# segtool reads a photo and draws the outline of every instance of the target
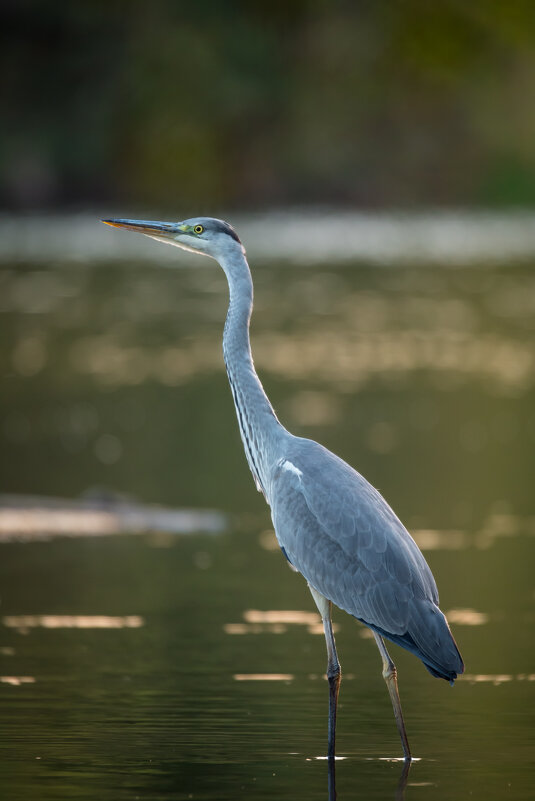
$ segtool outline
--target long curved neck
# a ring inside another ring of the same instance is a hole
[[[248,463],[258,488],[267,496],[267,489],[269,469],[277,457],[278,446],[284,429],[279,422],[256,373],[252,358],[249,336],[249,325],[253,304],[253,284],[248,264],[245,255],[236,252],[220,261],[228,280],[230,297],[223,338],[223,353],[238,420],[240,432]]]

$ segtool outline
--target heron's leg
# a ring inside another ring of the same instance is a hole
[[[326,642],[328,659],[327,670],[327,675],[329,686],[329,711],[328,734],[328,759],[333,760],[335,755],[336,719],[339,689],[341,680],[341,669],[336,650],[331,618],[332,603],[314,589],[309,584],[309,588],[320,613],[322,618]]]
[[[412,758],[405,727],[397,683],[397,669],[388,652],[381,636],[372,630],[382,658],[383,666],[383,671],[382,675],[386,682],[392,703],[395,717],[403,748],[405,760],[410,761]]]

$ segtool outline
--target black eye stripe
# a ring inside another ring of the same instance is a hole
[[[231,226],[224,221],[212,218],[207,218],[206,224],[190,222],[190,226],[189,231],[195,235],[199,236],[202,234],[206,233],[209,239],[209,235],[213,233],[221,233],[225,234],[241,244],[239,237]]]
[[[236,241],[241,244],[241,242],[238,236],[234,230],[229,224],[219,220],[213,220],[211,224],[214,230],[226,234],[232,238]]]

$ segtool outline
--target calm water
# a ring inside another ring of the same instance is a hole
[[[2,416],[0,476],[2,491],[73,498],[92,488],[129,494],[141,502],[221,510],[230,521],[224,534],[69,537],[0,543],[0,788],[8,799],[327,799],[328,781],[325,755],[327,696],[324,641],[311,616],[315,609],[302,579],[290,571],[273,544],[269,514],[246,469],[221,359],[220,336],[226,308],[226,286],[218,268],[200,260],[198,269],[173,270],[143,266],[29,265],[0,270]],[[534,267],[381,269],[358,266],[298,268],[277,264],[257,270],[253,346],[257,366],[281,419],[295,433],[315,437],[345,457],[379,487],[425,549],[468,669],[453,689],[431,677],[417,659],[392,645],[411,745],[420,760],[412,766],[405,793],[406,799],[527,799],[533,797],[535,674],[533,565],[535,524],[533,453],[535,444]],[[375,645],[356,622],[337,612],[337,641],[343,669],[338,736],[337,799],[395,799],[401,774],[400,747]]]

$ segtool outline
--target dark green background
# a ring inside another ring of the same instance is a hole
[[[213,1],[197,4],[159,0],[149,3],[88,0],[65,4],[42,0],[5,0],[1,14],[2,124],[0,134],[0,202],[7,208],[34,209],[108,202],[186,216],[178,210],[211,214],[222,209],[308,203],[357,205],[361,207],[467,205],[530,205],[535,201],[535,116],[533,112],[535,61],[535,10],[529,0],[428,3],[423,0],[332,2],[327,0]]]

